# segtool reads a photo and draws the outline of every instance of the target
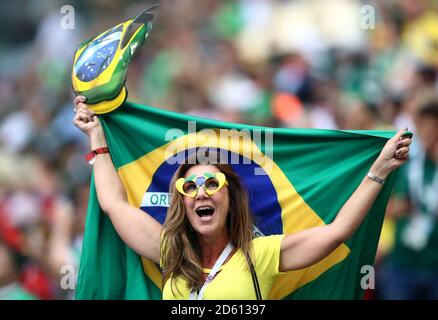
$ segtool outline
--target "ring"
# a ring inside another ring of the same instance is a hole
[[[73,110],[75,114],[77,111],[76,107],[75,106]]]

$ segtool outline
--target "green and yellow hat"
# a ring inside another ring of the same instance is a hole
[[[142,45],[152,29],[151,22],[154,16],[150,12],[159,6],[157,4],[153,4],[136,17],[121,23],[111,29],[107,30],[95,37],[81,43],[75,53],[72,71],[72,83],[74,92],[78,95],[85,96],[88,107],[97,114],[103,114],[113,111],[124,103],[127,97],[127,91],[125,85],[126,77],[129,64],[135,54]]]

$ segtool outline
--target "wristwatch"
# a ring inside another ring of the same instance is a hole
[[[368,172],[367,177],[376,182],[382,185],[384,185],[385,181],[385,180],[378,177],[370,172]]]

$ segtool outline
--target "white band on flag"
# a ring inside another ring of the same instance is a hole
[[[143,197],[141,204],[141,207],[169,207],[170,201],[170,194],[165,192],[146,192]]]

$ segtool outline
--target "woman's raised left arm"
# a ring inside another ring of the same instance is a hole
[[[280,271],[287,271],[305,268],[318,262],[327,256],[341,244],[350,238],[358,228],[366,216],[382,188],[383,184],[376,181],[380,179],[385,180],[391,172],[398,168],[408,160],[409,154],[409,146],[411,143],[411,139],[402,137],[406,130],[400,130],[397,134],[386,143],[379,156],[373,164],[369,172],[378,179],[374,180],[366,175],[359,186],[342,207],[333,222],[327,225],[310,228],[296,233],[285,236],[281,244]]]

